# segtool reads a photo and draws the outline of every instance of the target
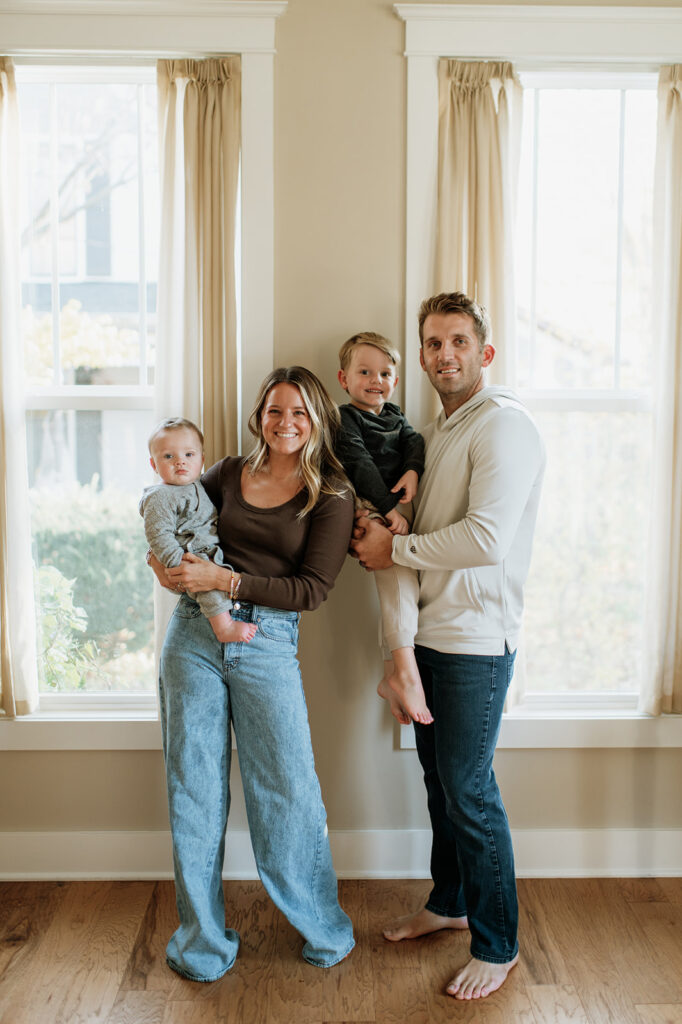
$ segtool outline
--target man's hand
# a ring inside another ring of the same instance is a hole
[[[394,564],[392,560],[392,549],[393,537],[389,530],[377,520],[369,518],[366,512],[362,511],[356,516],[356,525],[350,547],[350,554],[359,560],[361,565],[368,571],[389,568]]]
[[[417,492],[419,478],[417,472],[413,470],[408,470],[402,475],[393,488],[391,488],[391,493],[404,492],[398,503],[408,503],[414,498]]]

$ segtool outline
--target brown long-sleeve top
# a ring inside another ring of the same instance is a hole
[[[227,456],[204,473],[202,483],[218,511],[218,533],[225,561],[243,575],[239,597],[245,601],[286,610],[302,611],[317,608],[332,588],[347,553],[353,523],[354,507],[350,493],[342,497],[322,494],[313,509],[302,519],[296,517],[308,500],[305,489],[284,504],[273,508],[258,508],[246,502],[241,491],[241,474],[245,459]]]

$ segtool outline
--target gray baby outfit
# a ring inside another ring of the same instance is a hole
[[[153,553],[167,569],[179,565],[185,551],[220,565],[224,564],[217,531],[217,511],[199,480],[190,484],[176,485],[161,483],[145,488],[139,506],[144,522],[145,535]],[[207,619],[232,609],[232,602],[223,591],[211,590],[192,594]]]

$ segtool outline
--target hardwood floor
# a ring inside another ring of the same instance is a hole
[[[166,967],[163,948],[177,921],[172,882],[40,882],[0,883],[0,1024],[309,1024],[426,1024],[451,1021],[485,1024],[682,1024],[682,879],[548,879],[519,881],[521,961],[501,990],[483,1001],[460,1003],[443,994],[444,986],[468,951],[468,933],[441,932],[416,941],[391,944],[381,938],[381,923],[419,907],[429,887],[425,881],[341,881],[341,901],[354,922],[358,944],[350,958],[327,972],[308,965],[300,958],[301,940],[255,882],[225,882],[230,924],[241,933],[242,943],[236,966],[220,981],[203,985],[184,980]]]

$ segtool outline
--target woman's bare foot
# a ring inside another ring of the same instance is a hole
[[[423,907],[421,910],[413,914],[402,917],[383,930],[384,937],[390,941],[396,942],[405,939],[412,939],[444,929],[466,930],[468,926],[467,917],[446,917],[438,915]]]
[[[385,677],[386,681],[397,697],[401,705],[414,721],[423,724],[429,724],[433,722],[433,717],[426,704],[424,692],[415,657],[413,647],[403,647],[392,651],[393,667],[393,672]]]
[[[460,1000],[484,998],[502,986],[511,970],[517,963],[519,958],[518,953],[512,961],[502,964],[488,963],[472,957],[465,966],[460,969],[446,988],[446,993]]]
[[[235,642],[249,642],[254,636],[257,630],[257,624],[233,620],[228,611],[209,618],[209,620],[217,639],[222,643]]]
[[[411,723],[412,720],[407,712],[400,703],[396,695],[388,684],[386,674],[378,685],[377,692],[382,698],[388,701],[392,715],[396,718],[399,723],[407,725]],[[392,666],[392,662],[386,663]]]

